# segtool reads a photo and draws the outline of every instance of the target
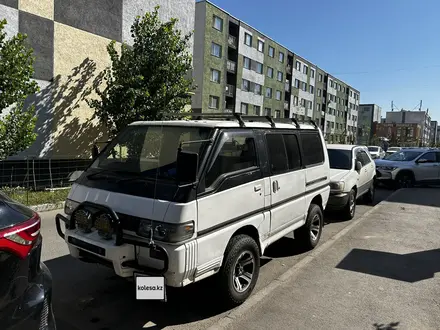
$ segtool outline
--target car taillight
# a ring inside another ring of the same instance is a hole
[[[15,254],[24,260],[32,248],[39,235],[41,226],[41,221],[39,215],[35,213],[32,218],[26,221],[9,228],[0,231],[0,250],[5,250]]]

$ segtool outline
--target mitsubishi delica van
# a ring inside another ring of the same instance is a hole
[[[100,263],[109,266],[121,277],[130,278],[141,276],[163,278],[166,286],[182,287],[213,275],[217,276],[219,292],[229,304],[237,305],[245,301],[254,288],[259,275],[260,259],[269,245],[293,231],[295,241],[312,250],[319,242],[323,226],[323,215],[330,193],[330,175],[329,162],[322,133],[314,123],[299,123],[294,119],[275,122],[271,117],[241,116],[237,114],[214,116],[197,115],[196,120],[178,120],[132,123],[107,145],[93,160],[90,166],[73,185],[66,201],[64,213],[56,216],[57,231],[67,244],[71,255],[84,261]]]

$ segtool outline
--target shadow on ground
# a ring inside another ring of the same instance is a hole
[[[374,326],[376,330],[397,330],[400,323],[401,322],[392,322],[388,324],[384,324],[374,323],[373,326]]]
[[[440,187],[427,187],[423,188],[411,188],[401,189],[388,200],[388,202],[408,204],[418,205],[425,206],[440,207]]]
[[[406,282],[413,283],[435,277],[435,273],[440,272],[440,249],[429,250],[406,254],[402,255],[388,252],[360,249],[356,248],[351,250],[348,254],[336,267],[337,268],[386,278]]]
[[[124,329],[141,329],[147,322],[153,322],[156,330],[169,326],[186,324],[206,319],[229,311],[220,305],[215,289],[215,276],[183,288],[167,288],[167,302],[141,301],[136,301],[134,283],[117,277],[112,270],[99,265],[84,263],[67,255],[45,262],[51,271],[53,278],[53,306],[59,330],[93,329],[105,330]],[[271,246],[261,261],[262,269],[274,258],[297,255],[306,252],[295,244],[292,238],[285,237]]]

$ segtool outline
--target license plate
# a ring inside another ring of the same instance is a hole
[[[136,285],[136,300],[166,300],[166,296],[165,277],[159,277],[147,276],[143,274],[139,273],[134,273],[134,277]]]

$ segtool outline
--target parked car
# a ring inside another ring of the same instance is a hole
[[[362,197],[369,203],[374,203],[375,187],[374,181],[376,174],[376,170],[374,162],[369,153],[367,148],[363,146],[335,144],[328,144],[327,148],[330,164],[331,181],[330,184],[331,190],[327,208],[328,210],[337,211],[341,211],[344,218],[350,220],[355,216],[356,200]]]
[[[389,147],[386,152],[386,154],[384,158],[387,156],[399,151],[403,150],[402,149],[401,147]]]
[[[165,277],[167,286],[182,287],[217,273],[218,292],[230,305],[237,305],[245,301],[254,288],[259,275],[260,257],[269,245],[294,230],[294,238],[310,250],[319,243],[323,227],[323,214],[330,192],[330,168],[323,135],[318,127],[311,123],[276,123],[270,118],[260,117],[247,120],[245,116],[223,116],[232,120],[206,120],[206,115],[199,120],[132,123],[112,141],[94,160],[91,165],[73,185],[67,199],[64,213],[56,216],[57,229],[68,245],[72,256],[83,260],[99,262],[112,268],[120,277],[146,276],[155,277],[159,283]],[[154,154],[154,161],[143,155]]]
[[[377,146],[368,146],[368,151],[373,159],[380,159],[385,157],[385,151],[381,148],[383,147]]]
[[[418,148],[413,148],[409,149],[403,149],[400,151],[388,156],[384,159],[378,160],[375,161],[377,170],[377,180],[382,183],[395,186],[396,188],[411,187],[418,183],[425,184],[436,184],[440,183],[440,150],[436,149]]]
[[[52,308],[52,280],[51,273],[41,260],[42,238],[40,232],[41,221],[39,215],[28,208],[14,201],[0,192],[0,329],[6,329],[47,330],[56,328]]]

